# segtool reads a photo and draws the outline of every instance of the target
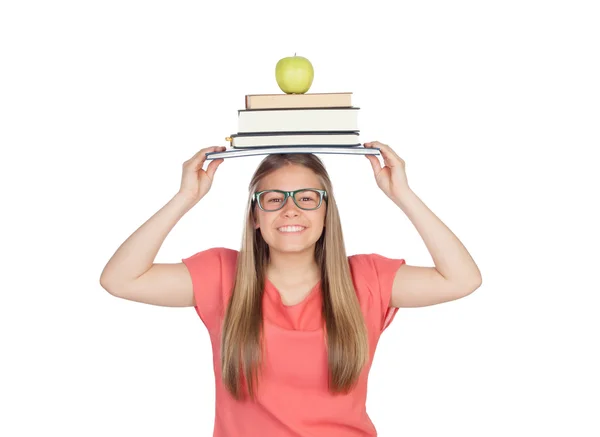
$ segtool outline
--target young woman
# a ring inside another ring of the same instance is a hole
[[[193,306],[210,333],[216,382],[216,404],[214,436],[223,437],[377,436],[376,431],[366,411],[367,378],[380,335],[391,322],[399,307],[420,307],[455,300],[471,293],[481,285],[480,272],[464,246],[408,187],[404,162],[388,145],[373,141],[364,147],[379,147],[385,166],[374,155],[364,155],[370,160],[378,187],[407,215],[422,237],[435,263],[435,267],[409,266],[401,259],[392,259],[376,254],[346,255],[338,211],[329,176],[320,159],[311,154],[268,155],[260,164],[250,183],[246,225],[240,250],[217,247],[199,252],[177,264],[158,264],[153,261],[165,238],[180,218],[209,192],[216,171],[223,159],[214,160],[203,170],[207,152],[224,150],[224,146],[202,149],[184,164],[180,191],[122,244],[104,268],[100,282],[109,293],[124,299],[164,306]]]

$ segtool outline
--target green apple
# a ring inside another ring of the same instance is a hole
[[[314,70],[310,61],[304,57],[295,55],[292,57],[286,57],[281,59],[277,62],[275,72],[277,84],[284,93],[289,94],[304,94],[309,90],[312,84],[314,76]]]

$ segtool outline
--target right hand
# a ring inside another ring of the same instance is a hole
[[[189,198],[192,202],[196,203],[204,197],[210,191],[212,184],[217,167],[225,160],[223,158],[213,159],[209,164],[205,170],[202,169],[203,165],[206,160],[206,153],[211,152],[220,152],[226,150],[226,146],[214,146],[202,149],[191,158],[184,162],[183,166],[181,186],[179,193]]]

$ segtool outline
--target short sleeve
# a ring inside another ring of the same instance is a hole
[[[352,256],[355,274],[361,278],[360,286],[367,288],[371,295],[376,307],[370,309],[369,316],[375,319],[374,323],[378,326],[381,333],[392,323],[398,309],[390,306],[393,283],[395,278],[396,273],[401,266],[405,264],[405,260],[400,258],[390,258],[377,254],[362,254]]]
[[[221,247],[216,247],[199,252],[187,258],[182,259],[183,264],[187,267],[192,281],[196,312],[209,331],[217,327],[224,312],[234,279],[237,259],[237,251]]]

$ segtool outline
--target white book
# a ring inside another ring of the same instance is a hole
[[[260,155],[298,153],[325,154],[344,154],[367,155],[380,155],[380,148],[370,148],[351,146],[278,146],[276,147],[246,148],[244,149],[229,149],[222,152],[210,152],[206,154],[206,159],[209,160],[221,158],[229,158]]]
[[[238,110],[238,133],[260,132],[305,131],[358,131],[358,107],[349,108],[302,108],[268,109]]]

